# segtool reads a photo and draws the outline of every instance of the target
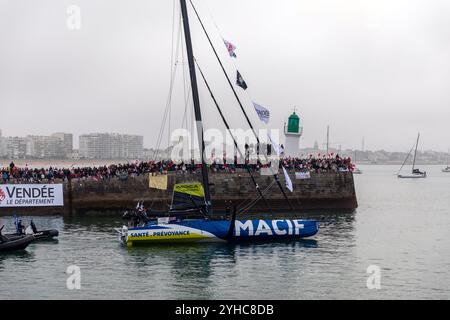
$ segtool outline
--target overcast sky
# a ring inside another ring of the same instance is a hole
[[[450,0],[194,0],[233,82],[237,65],[249,87],[247,95],[237,88],[252,118],[256,122],[250,98],[271,110],[271,127],[282,129],[285,120],[296,106],[304,128],[303,146],[311,146],[317,140],[320,145],[325,141],[327,123],[331,126],[331,144],[344,148],[360,148],[363,135],[366,149],[409,150],[419,130],[422,135],[420,148],[446,151],[450,143]],[[94,132],[118,132],[144,135],[145,147],[152,147],[156,141],[167,100],[171,70],[173,5],[179,6],[178,1],[168,0],[0,0],[0,128],[5,136],[44,134],[61,131],[78,134]],[[234,127],[246,127],[194,16],[190,11],[195,54]],[[171,117],[171,129],[180,126],[184,108],[181,68],[175,86]],[[200,82],[200,93],[206,128],[217,126],[217,117],[204,85]],[[70,30],[67,26],[67,8],[73,4],[81,8],[81,30]],[[219,34],[237,46],[235,64],[227,55]]]

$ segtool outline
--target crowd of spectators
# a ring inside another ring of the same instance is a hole
[[[102,180],[106,180],[116,178],[123,180],[149,173],[161,173],[174,172],[182,174],[187,173],[194,173],[201,170],[201,164],[195,164],[194,162],[177,164],[172,161],[160,161],[137,162],[105,166],[79,167],[73,165],[69,168],[58,168],[54,167],[44,168],[17,167],[13,162],[7,167],[0,169],[0,181],[4,183],[13,182],[29,183],[50,182],[57,180],[77,179]],[[284,166],[286,169],[304,172],[308,171],[316,173],[334,171],[353,171],[354,165],[350,158],[342,158],[338,155],[332,155],[312,156],[297,158],[286,157],[280,160],[279,167]],[[235,158],[234,163],[228,163],[224,161],[219,162],[215,161],[208,166],[209,170],[216,172],[234,172],[246,170],[247,165],[253,171],[259,172],[261,168],[268,167],[268,164],[263,165],[259,161],[254,164],[239,164]]]
[[[350,157],[341,158],[339,155],[334,156],[333,154],[329,156],[315,157],[311,155],[307,158],[286,158],[282,159],[283,166],[287,169],[306,172],[307,171],[319,173],[319,172],[338,171],[349,171],[354,172],[355,166]]]

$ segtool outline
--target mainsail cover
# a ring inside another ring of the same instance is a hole
[[[203,187],[201,183],[187,183],[185,184],[177,184],[174,186],[173,197],[172,201],[171,210],[184,210],[204,208],[206,204],[205,201],[205,195]]]

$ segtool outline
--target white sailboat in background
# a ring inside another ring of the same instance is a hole
[[[442,172],[450,173],[450,167],[449,163],[450,155],[450,149],[448,150],[447,161],[447,167],[443,169],[442,168]]]
[[[420,170],[415,168],[416,157],[417,153],[418,145],[420,137],[420,133],[419,132],[415,146],[414,156],[413,161],[412,170],[410,174],[400,174],[400,172],[405,164],[410,155],[412,151],[412,148],[411,150],[408,154],[405,160],[397,174],[398,178],[426,178],[427,175],[425,171],[421,172]]]

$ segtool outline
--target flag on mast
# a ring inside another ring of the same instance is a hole
[[[286,170],[283,165],[283,170],[285,178],[286,188],[291,192],[293,192],[293,185],[291,180]]]
[[[236,84],[245,90],[248,88],[246,83],[243,78],[239,72],[238,70],[237,73],[237,77]]]
[[[266,124],[268,124],[270,120],[270,111],[264,107],[254,102],[253,103],[254,107],[258,115],[260,120]]]
[[[224,39],[223,40],[225,45],[230,56],[231,57],[237,58],[236,53],[235,55],[236,46]]]

